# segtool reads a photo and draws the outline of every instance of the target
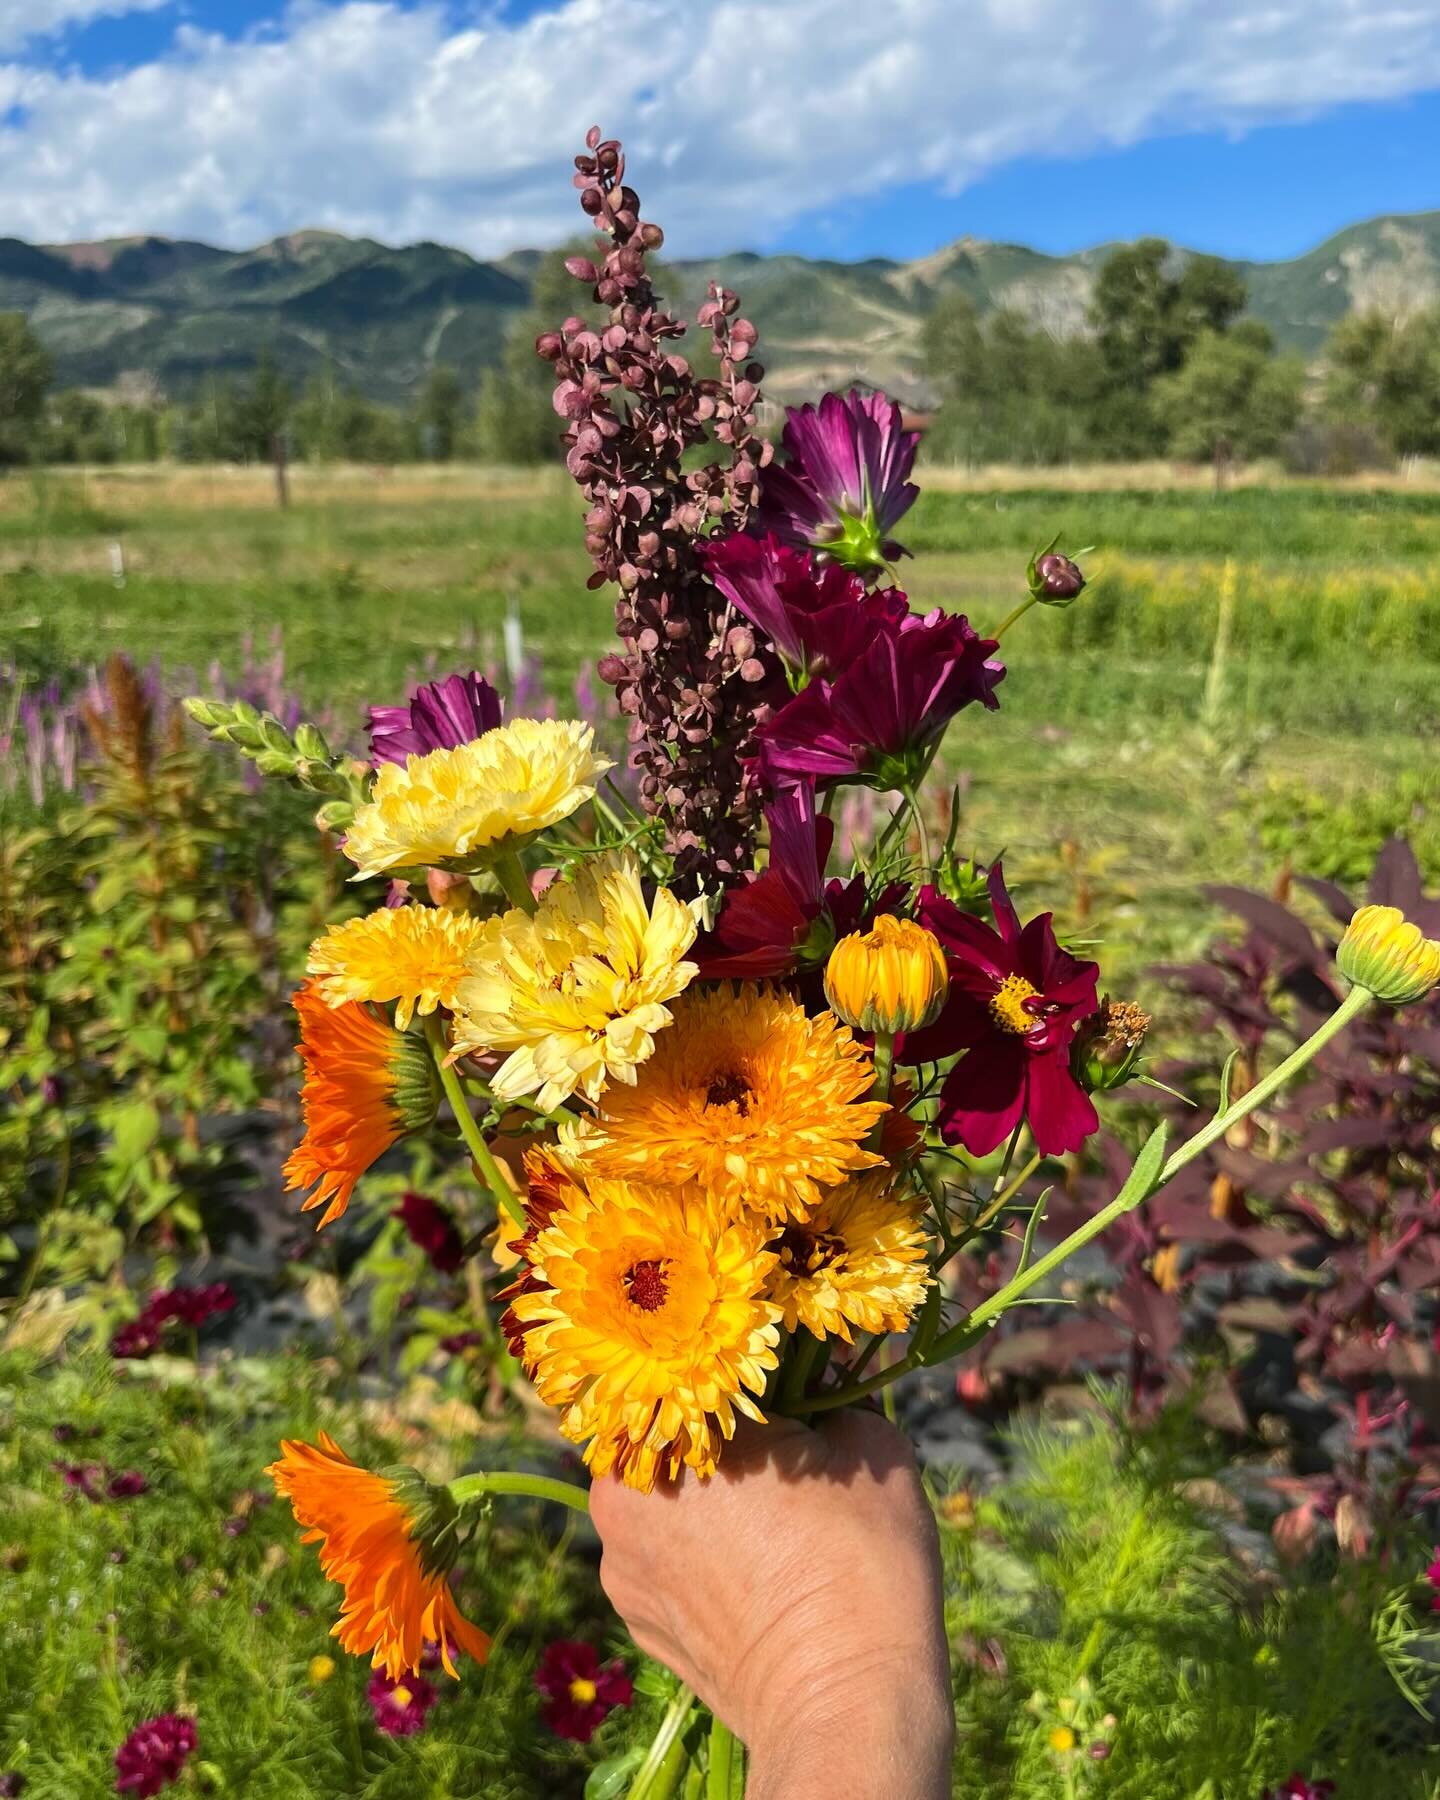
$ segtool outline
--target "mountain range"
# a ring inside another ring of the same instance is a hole
[[[244,252],[153,236],[51,246],[0,238],[0,310],[24,311],[53,356],[60,385],[185,398],[213,378],[248,371],[264,348],[296,380],[327,366],[373,399],[403,405],[435,364],[450,364],[470,382],[499,357],[508,332],[526,307],[540,252],[521,251],[491,263],[428,241],[399,249],[323,231],[300,231]],[[665,265],[672,296],[691,317],[711,278],[737,290],[759,329],[772,397],[792,400],[859,377],[922,405],[929,396],[919,351],[922,321],[945,293],[961,288],[981,307],[1014,306],[1059,335],[1084,329],[1090,288],[1111,244],[1057,257],[1016,245],[965,238],[921,260],[844,262],[744,253]],[[1338,320],[1354,309],[1403,313],[1440,297],[1439,211],[1367,220],[1291,261],[1234,263],[1248,286],[1251,313],[1266,323],[1282,345],[1312,355]]]

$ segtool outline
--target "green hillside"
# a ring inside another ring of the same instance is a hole
[[[249,368],[263,348],[296,380],[329,365],[373,399],[404,403],[435,363],[450,364],[471,379],[497,358],[506,334],[526,305],[539,253],[521,250],[493,263],[433,243],[396,247],[309,230],[242,252],[150,237],[51,247],[0,238],[0,308],[25,311],[54,356],[62,385],[126,387],[183,398],[213,376]],[[1019,246],[964,239],[920,261],[847,263],[745,253],[668,265],[680,304],[692,313],[712,278],[739,290],[760,331],[773,394],[792,399],[859,376],[923,403],[928,396],[917,347],[923,319],[945,293],[960,288],[983,309],[1013,305],[1061,336],[1083,328],[1093,276],[1108,246],[1057,258]],[[1237,264],[1249,285],[1252,309],[1286,345],[1312,354],[1338,319],[1357,307],[1402,312],[1440,296],[1440,212],[1369,220],[1289,262]]]

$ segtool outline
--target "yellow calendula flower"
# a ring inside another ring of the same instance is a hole
[[[777,988],[746,986],[737,992],[727,984],[707,991],[693,990],[676,1003],[673,1024],[657,1039],[654,1053],[636,1087],[610,1087],[595,1121],[562,1127],[562,1153],[588,1174],[696,1184],[732,1214],[754,1209],[773,1219],[802,1215],[820,1203],[824,1190],[883,1159],[863,1147],[866,1136],[888,1106],[864,1097],[874,1085],[874,1067],[862,1046],[828,1012],[811,1019],[797,1000]]]
[[[768,1284],[769,1295],[781,1306],[784,1326],[792,1331],[801,1325],[818,1337],[833,1335],[852,1342],[852,1326],[868,1333],[904,1331],[931,1285],[921,1207],[913,1195],[896,1188],[890,1170],[880,1168],[855,1177],[828,1191],[806,1220],[788,1222],[770,1245],[778,1256]]]
[[[482,920],[463,912],[419,905],[382,909],[333,927],[311,945],[307,968],[322,999],[333,1008],[348,1002],[396,1002],[396,1026],[405,1030],[415,1012],[430,1014],[439,1006],[454,1008],[456,986],[466,972],[466,954],[484,929]]]
[[[1349,981],[1391,1006],[1400,1006],[1425,998],[1440,982],[1440,942],[1426,938],[1419,926],[1407,920],[1399,908],[1371,905],[1360,908],[1352,918],[1337,951],[1336,963]]]
[[[525,1240],[526,1274],[514,1288],[503,1328],[544,1401],[561,1409],[560,1429],[569,1440],[586,1445],[585,1460],[597,1477],[616,1471],[627,1485],[646,1491],[685,1468],[710,1476],[740,1414],[764,1422],[757,1401],[777,1360],[779,1309],[766,1297],[764,1285],[775,1260],[758,1219],[726,1219],[700,1190],[570,1178],[549,1164],[530,1208],[532,1227]]]
[[[667,1006],[697,974],[696,965],[683,959],[696,934],[695,914],[668,889],[659,889],[647,907],[635,859],[616,853],[585,862],[573,877],[546,890],[534,916],[517,909],[485,923],[468,951],[470,973],[455,989],[454,1046],[459,1053],[508,1053],[489,1083],[503,1101],[537,1094],[539,1106],[552,1111],[577,1091],[594,1102],[609,1082],[632,1083],[672,1016]]]
[[[869,931],[842,937],[831,953],[825,972],[825,993],[832,1010],[849,1026],[868,1032],[898,1033],[916,1031],[934,1022],[943,1007],[949,981],[946,957],[938,940],[927,929],[913,921],[880,914]]]
[[[397,868],[460,864],[477,867],[522,844],[538,832],[570,816],[594,796],[596,781],[612,764],[593,752],[593,727],[574,721],[516,719],[458,747],[440,749],[380,767],[370,801],[357,809],[342,846],[363,877]]]
[[[345,1590],[340,1617],[332,1633],[349,1653],[372,1655],[372,1666],[383,1669],[393,1682],[419,1667],[427,1640],[437,1645],[444,1668],[454,1677],[453,1648],[484,1663],[491,1638],[462,1616],[447,1583],[444,1553],[427,1539],[426,1509],[444,1508],[445,1495],[409,1472],[383,1475],[356,1465],[323,1431],[317,1444],[283,1441],[279,1460],[266,1470],[306,1533],[301,1542],[318,1544],[322,1571]]]
[[[337,1666],[333,1658],[327,1655],[321,1654],[311,1658],[307,1667],[308,1678],[312,1685],[321,1685],[333,1678]]]

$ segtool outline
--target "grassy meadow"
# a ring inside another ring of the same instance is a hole
[[[1028,553],[1058,533],[1064,546],[1092,545],[1090,590],[1066,612],[1032,611],[1004,644],[1010,670],[997,716],[961,715],[945,753],[965,797],[964,843],[987,856],[1000,849],[1030,892],[1056,906],[1070,931],[1108,939],[1107,963],[1123,970],[1190,948],[1209,923],[1194,890],[1204,880],[1271,882],[1288,858],[1297,869],[1353,879],[1391,830],[1408,829],[1432,869],[1440,852],[1432,748],[1440,658],[1440,490],[1425,482],[1393,486],[1243,481],[1218,496],[1200,481],[1152,466],[1056,476],[935,471],[903,534],[915,555],[900,572],[912,595],[992,626],[1016,601]],[[268,650],[278,629],[290,689],[344,736],[355,733],[366,701],[396,698],[417,672],[499,662],[506,607],[518,606],[528,656],[561,709],[610,634],[610,598],[587,591],[577,498],[561,474],[455,468],[295,470],[291,508],[279,511],[269,470],[139,470],[8,478],[0,487],[0,658],[42,678],[119,649],[160,663],[179,686]]]

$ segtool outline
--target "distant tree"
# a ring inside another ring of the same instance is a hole
[[[1323,410],[1326,417],[1347,424],[1372,427],[1397,455],[1440,455],[1440,308],[1438,304],[1400,321],[1374,312],[1349,316],[1334,329],[1326,348],[1326,375]]]
[[[36,437],[53,375],[52,361],[21,312],[0,313],[0,463],[26,462],[40,448]]]
[[[555,329],[567,316],[590,312],[585,289],[564,268],[566,258],[577,253],[577,245],[549,252],[536,267],[529,308],[512,323],[499,364],[482,375],[475,417],[476,448],[481,460],[496,463],[535,464],[560,458],[563,426],[552,408],[553,370],[535,354],[535,340],[542,332]],[[579,246],[579,253],[591,254],[592,245]]]
[[[47,462],[73,464],[102,464],[117,461],[121,447],[113,428],[111,411],[96,397],[78,390],[67,390],[55,395],[43,431],[43,457]]]
[[[465,427],[464,410],[464,395],[459,376],[452,368],[437,364],[430,372],[417,404],[415,418],[420,454],[428,460],[449,461],[457,454]]]
[[[276,439],[286,432],[294,402],[293,390],[278,368],[271,350],[267,345],[261,351],[249,383],[239,394],[240,429],[244,459],[262,461],[271,457]]]
[[[392,409],[371,403],[353,387],[339,383],[332,367],[309,379],[293,414],[291,424],[297,455],[309,460],[387,463],[408,460],[415,452],[415,439],[408,422]]]
[[[1302,359],[1275,356],[1269,332],[1240,326],[1230,334],[1208,329],[1193,343],[1181,368],[1156,380],[1151,394],[1155,415],[1167,429],[1169,452],[1184,461],[1205,461],[1224,449],[1245,460],[1278,453],[1300,418],[1305,377]]]

